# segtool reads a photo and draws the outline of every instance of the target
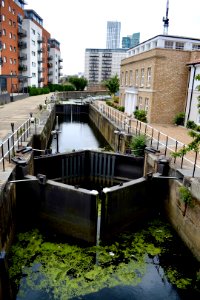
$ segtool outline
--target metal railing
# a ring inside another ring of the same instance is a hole
[[[31,134],[31,118],[28,119],[28,120],[24,122],[21,126],[14,130],[14,123],[11,123],[11,132],[7,138],[0,144],[0,165],[2,165],[2,171],[6,171],[6,162],[12,163],[11,162],[11,158],[16,155],[15,154],[15,149],[18,148],[24,144],[28,139]]]
[[[176,169],[181,168],[192,170],[191,176],[194,177],[198,168],[200,171],[200,157],[199,152],[191,151],[181,157],[172,157],[172,153],[177,152],[187,146],[185,144],[167,135],[151,126],[136,119],[131,117],[126,116],[123,112],[121,112],[114,108],[109,106],[104,102],[93,102],[93,106],[97,108],[99,112],[106,116],[124,135],[136,135],[145,134],[148,138],[148,145],[156,150],[160,151],[160,154],[162,154],[169,158],[174,165]]]

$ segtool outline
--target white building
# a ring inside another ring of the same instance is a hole
[[[85,51],[85,76],[87,79],[89,84],[99,84],[103,81],[104,81],[117,74],[120,78],[120,68],[121,60],[127,57],[127,50],[125,49],[101,49],[87,48]]]
[[[200,125],[200,115],[199,111],[200,107],[198,107],[199,102],[198,101],[198,97],[200,97],[200,91],[198,90],[198,86],[200,86],[200,81],[195,79],[196,75],[200,74],[200,59],[196,60],[192,60],[192,61],[188,63],[189,71],[190,69],[189,80],[188,88],[187,99],[185,115],[185,123],[186,125],[188,120],[193,121],[198,125]]]
[[[49,71],[48,73],[49,79],[49,83],[52,83],[57,84],[60,82],[60,78],[63,74],[62,75],[61,70],[63,67],[61,66],[61,62],[64,60],[61,58],[60,47],[60,43],[55,39],[50,39],[50,49],[48,59],[49,63],[48,64]]]

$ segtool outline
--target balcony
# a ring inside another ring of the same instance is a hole
[[[38,82],[40,83],[45,81],[45,78],[44,77],[40,77],[39,79],[38,77]]]
[[[45,43],[45,41],[44,37],[38,37],[37,42],[40,43]]]
[[[42,53],[46,51],[45,50],[43,47],[39,47],[41,48],[38,48],[38,53]]]
[[[19,63],[18,70],[22,72],[27,71],[27,65],[20,64]]]
[[[48,76],[49,76],[53,75],[53,71],[48,71]]]
[[[62,74],[64,73],[60,73],[59,71],[58,75],[59,77],[64,75]]]
[[[18,36],[21,37],[26,37],[27,35],[27,31],[23,29],[20,27],[18,27]]]
[[[53,68],[53,64],[52,63],[48,63],[48,68]]]
[[[40,67],[38,69],[38,73],[40,73],[44,72],[44,68]]]
[[[20,61],[27,60],[27,54],[23,53],[19,54],[19,57],[18,57]]]
[[[45,63],[45,59],[41,57],[38,57],[38,62],[39,64],[44,63]]]
[[[63,69],[63,66],[60,65],[58,68],[61,69]]]
[[[27,47],[27,43],[22,41],[19,41],[18,46],[20,49],[26,49]]]
[[[51,55],[49,56],[48,57],[48,61],[52,61],[53,60],[53,56]]]
[[[28,81],[29,80],[25,77],[19,77],[18,79],[20,83],[24,83]]]
[[[60,62],[63,62],[63,59],[61,58],[60,57],[58,61]]]
[[[22,26],[23,21],[23,17],[19,15],[18,15],[17,19],[19,25],[20,23]]]

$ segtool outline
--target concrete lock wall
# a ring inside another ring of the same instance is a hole
[[[199,179],[191,179],[191,185],[189,188],[192,196],[192,200],[191,204],[185,204],[180,198],[180,194],[179,189],[183,184],[175,180],[171,180],[169,183],[169,192],[164,202],[165,210],[168,218],[180,237],[187,246],[191,251],[196,258],[200,261],[200,216],[200,193],[196,194],[199,189]]]
[[[37,225],[42,226],[43,229],[68,236],[72,238],[76,238],[91,243],[96,243],[96,237],[97,202],[96,198],[97,196],[92,194],[86,190],[48,180],[46,184],[42,184],[34,177],[29,176],[26,178],[32,178],[34,181],[17,183],[17,207],[18,223],[19,227],[32,226]]]

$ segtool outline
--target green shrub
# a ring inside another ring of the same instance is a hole
[[[191,193],[190,192],[187,187],[183,186],[182,186],[179,188],[180,198],[185,204],[191,205],[192,199]]]
[[[146,146],[147,140],[148,140],[146,135],[142,134],[141,135],[135,136],[132,137],[130,144],[130,146],[129,146],[135,156],[143,156],[144,154],[144,150]]]
[[[174,124],[179,125],[184,125],[185,115],[185,113],[181,112],[177,114],[174,119]]]
[[[190,120],[188,120],[186,126],[189,130],[190,129],[195,130],[197,126],[195,122]]]
[[[147,117],[147,112],[144,110],[135,110],[134,113],[135,118],[140,121],[143,122],[147,123],[145,122],[147,122],[147,118],[146,115]]]
[[[118,110],[122,112],[126,111],[125,110],[125,107],[124,106],[121,106],[117,107]]]

